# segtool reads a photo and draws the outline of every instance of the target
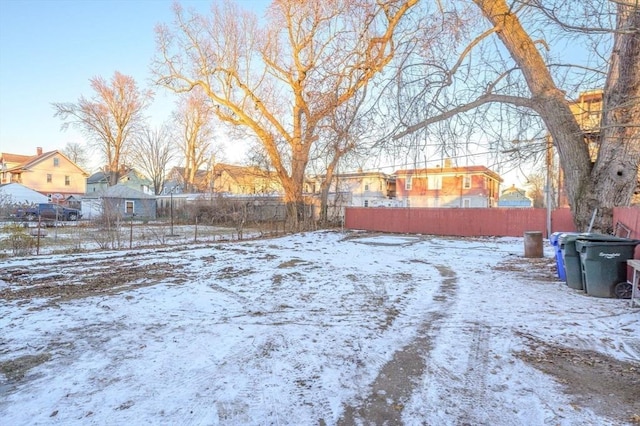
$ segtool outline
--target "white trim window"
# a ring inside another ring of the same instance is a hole
[[[133,215],[135,212],[135,202],[132,200],[125,200],[125,213],[129,215]]]
[[[463,205],[461,206],[464,208],[470,208],[471,206],[471,199],[469,198],[463,198],[462,201]]]
[[[463,189],[470,189],[472,185],[472,178],[470,175],[466,175],[464,176],[463,177]]]
[[[409,191],[410,190],[412,189],[412,176],[407,176],[405,182],[405,190]]]
[[[427,177],[428,181],[428,189],[433,190],[438,190],[442,189],[442,176],[440,175],[431,175]]]

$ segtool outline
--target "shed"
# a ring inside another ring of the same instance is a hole
[[[122,184],[118,184],[109,188],[102,193],[104,214],[115,214],[127,218],[134,217],[142,219],[152,220],[156,220],[156,202],[155,197],[128,187]]]

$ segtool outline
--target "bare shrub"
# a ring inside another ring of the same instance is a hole
[[[36,247],[35,239],[28,233],[28,229],[17,224],[11,224],[3,227],[3,233],[9,234],[0,241],[0,249],[9,251],[14,256],[25,256],[33,254]]]

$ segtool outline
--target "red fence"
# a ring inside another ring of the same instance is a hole
[[[546,209],[463,208],[459,209],[449,208],[369,208],[351,207],[346,209],[345,216],[345,228],[398,233],[416,233],[436,235],[467,236],[523,236],[524,232],[531,231],[541,231],[546,235],[546,221],[547,213]],[[569,209],[559,209],[552,212],[551,217],[551,232],[571,232],[576,230]]]
[[[613,223],[615,225],[619,223],[623,225],[631,230],[630,238],[640,239],[640,208],[636,207],[618,207],[614,208]]]

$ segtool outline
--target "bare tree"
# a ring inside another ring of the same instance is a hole
[[[239,9],[236,3],[227,1],[222,8],[214,4],[209,17],[192,13],[187,16],[179,6],[175,8],[176,21],[174,30],[162,25],[157,31],[158,56],[154,67],[158,84],[177,92],[185,92],[199,86],[215,105],[215,113],[219,119],[232,125],[245,127],[255,134],[263,146],[284,188],[288,214],[287,219],[291,228],[298,228],[305,210],[302,194],[305,174],[311,148],[317,141],[319,123],[348,101],[390,62],[395,53],[394,33],[409,10],[416,4],[417,0],[344,1],[302,2],[295,0],[278,0],[270,7],[264,29],[254,14]]]
[[[72,161],[76,164],[84,169],[87,169],[89,160],[85,146],[77,142],[68,142],[62,150],[63,153]]]
[[[64,130],[70,125],[76,127],[86,135],[101,152],[107,163],[107,168],[110,175],[110,185],[114,185],[118,182],[119,174],[127,150],[144,118],[142,114],[152,99],[153,95],[151,91],[139,89],[134,79],[116,71],[109,83],[101,77],[95,77],[89,80],[91,87],[95,93],[91,99],[81,96],[76,103],[54,103],[55,117],[59,117],[65,122],[62,126]]]
[[[324,171],[320,175],[320,210],[319,219],[320,223],[326,223],[328,219],[328,201],[331,185],[334,180],[335,173],[348,154],[352,153],[360,146],[364,145],[364,136],[367,132],[363,128],[363,119],[360,115],[362,107],[366,98],[366,90],[362,90],[350,100],[334,110],[332,114],[319,124],[319,139],[312,154],[312,163],[319,166]]]
[[[629,204],[635,188],[640,158],[640,144],[636,143],[640,135],[640,58],[640,7],[637,2],[625,0],[610,2],[597,0],[576,2],[572,0],[559,2],[489,0],[472,0],[490,26],[480,34],[467,38],[466,47],[459,41],[452,44],[460,54],[448,67],[439,65],[441,79],[422,80],[425,91],[431,95],[428,101],[428,114],[415,121],[404,120],[403,129],[396,137],[402,137],[444,120],[458,120],[474,110],[486,115],[492,105],[498,104],[509,107],[513,117],[540,118],[542,124],[552,137],[565,175],[565,187],[576,225],[581,230],[586,229],[594,211],[598,211],[593,228],[607,233],[612,230],[612,207]],[[585,136],[570,108],[570,96],[586,86],[592,89],[604,84],[605,104],[600,130],[599,147],[596,162],[592,163],[585,140]],[[592,57],[598,59],[597,66],[576,67],[548,54],[550,44],[547,40],[534,38],[532,34],[548,34],[553,30],[576,38],[582,36],[594,46]],[[519,141],[531,141],[520,145],[542,154],[545,146],[544,135],[531,136],[526,134]],[[504,120],[495,120],[485,128],[498,127],[498,133],[505,135]],[[608,62],[601,55],[602,45],[611,48]],[[457,16],[465,24],[473,20],[463,21],[461,12],[453,10],[448,16]],[[615,17],[613,26],[607,28],[605,18]],[[595,11],[577,16],[575,10]],[[507,49],[508,58],[501,54],[500,47]],[[600,37],[600,43],[592,42],[595,36]],[[483,64],[473,60],[483,56]],[[470,32],[473,27],[466,24],[466,31]],[[612,35],[612,43],[606,39]]]
[[[541,208],[545,207],[545,195],[546,179],[544,173],[534,173],[527,176],[527,182],[526,184],[528,188],[527,195],[532,200],[534,208]]]
[[[165,125],[157,129],[145,128],[135,136],[129,158],[132,165],[149,177],[153,183],[154,192],[156,195],[161,194],[169,165],[176,156],[176,151],[170,135]]]
[[[195,190],[195,181],[197,172],[203,165],[207,165],[211,157],[211,151],[214,129],[212,120],[215,116],[209,99],[200,88],[196,88],[180,98],[177,109],[173,114],[173,119],[176,126],[176,141],[183,158],[184,169],[182,177],[185,190],[189,192]]]

